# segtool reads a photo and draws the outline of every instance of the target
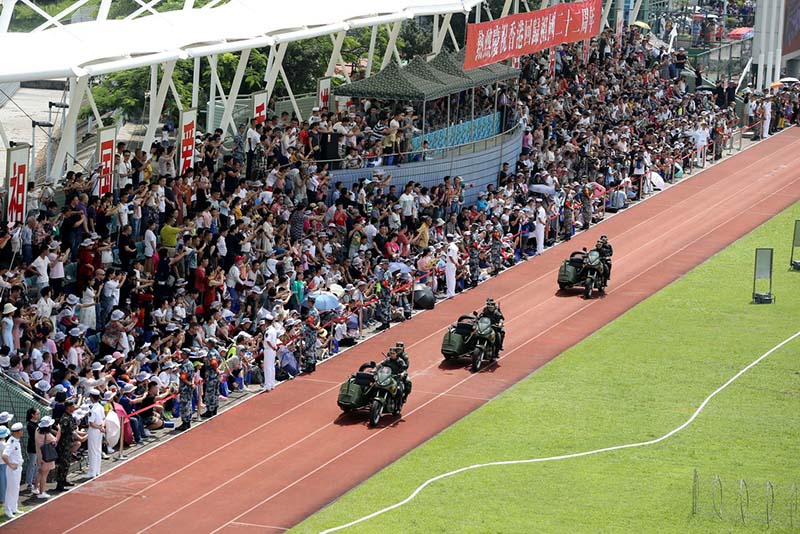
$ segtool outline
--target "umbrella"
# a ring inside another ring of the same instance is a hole
[[[726,37],[729,39],[742,40],[749,39],[754,36],[754,29],[751,27],[739,27],[729,32]]]
[[[696,87],[696,91],[712,91],[716,90],[716,86],[708,84],[703,84]]]
[[[318,311],[329,311],[337,308],[340,304],[338,298],[333,294],[329,292],[317,291],[309,294],[308,297],[311,297],[315,299],[314,306]]]
[[[535,193],[546,195],[550,197],[555,196],[555,187],[551,186],[548,186],[544,184],[535,184],[530,186],[529,187],[529,191]]]
[[[393,272],[399,271],[403,274],[407,274],[411,273],[413,269],[408,265],[404,263],[398,262],[391,262],[388,268],[390,273],[395,273]]]
[[[414,307],[417,309],[433,309],[436,300],[430,287],[429,286],[418,283],[414,285],[414,291],[413,295],[414,301]]]
[[[335,297],[339,298],[343,295],[344,295],[345,290],[344,289],[341,285],[337,284],[331,284],[329,288],[330,293],[332,293]]]
[[[650,25],[642,21],[635,21],[632,25],[646,30],[650,30],[651,29]]]
[[[800,83],[800,79],[793,77],[784,77],[779,80],[781,83],[792,84],[796,83]]]
[[[780,82],[774,82],[770,84],[770,88],[774,88],[779,87],[783,85],[783,83],[779,81]]]

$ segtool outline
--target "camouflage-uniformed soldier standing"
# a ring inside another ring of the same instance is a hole
[[[179,432],[190,429],[192,414],[192,398],[194,386],[193,380],[195,369],[187,354],[184,353],[184,359],[179,369],[179,375],[180,379],[179,388],[180,415],[182,423],[177,429]]]
[[[491,258],[494,274],[496,274],[500,272],[502,268],[502,259],[501,250],[502,244],[500,231],[493,229],[491,236],[491,251],[490,249]]]
[[[480,273],[480,245],[477,233],[465,232],[465,236],[468,237],[467,246],[468,246],[469,260],[470,282],[472,287],[476,287],[478,284]]]
[[[220,379],[218,370],[220,363],[220,355],[216,349],[209,349],[206,354],[204,360],[203,377],[205,382],[204,399],[206,407],[206,412],[201,415],[202,418],[209,418],[217,415],[219,399],[219,391]]]
[[[377,330],[384,330],[389,328],[391,319],[392,287],[392,276],[388,269],[388,260],[384,259],[380,262],[384,268],[383,273],[383,280],[379,280],[376,286],[376,291],[379,297],[378,314],[381,325]]]
[[[61,417],[59,421],[60,434],[60,438],[56,446],[58,457],[56,461],[56,478],[58,491],[64,491],[75,484],[67,482],[67,477],[69,473],[70,461],[75,440],[75,431],[77,426],[72,414],[74,407],[73,400],[67,402],[68,409]]]
[[[306,373],[311,373],[315,371],[317,360],[317,324],[313,317],[309,317],[303,325],[301,337],[302,346],[301,370]]]

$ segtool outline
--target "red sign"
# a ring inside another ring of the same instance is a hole
[[[464,69],[472,69],[487,65],[513,57],[534,53],[559,44],[575,42],[598,35],[602,9],[602,0],[585,0],[581,2],[559,4],[543,10],[508,16],[492,21],[468,25],[467,34],[466,53]]]
[[[9,193],[7,214],[9,222],[14,222],[23,223],[26,218],[26,199],[28,178],[27,174],[28,162],[30,152],[29,147],[26,146],[15,149],[9,150],[7,154],[8,162],[7,169],[8,175]]]
[[[263,124],[267,119],[267,95],[266,90],[252,94],[253,116],[257,124]]]
[[[180,151],[178,159],[180,174],[181,176],[194,165],[194,158],[195,142],[197,110],[193,108],[181,112],[180,115],[181,132]]]
[[[181,161],[182,163],[180,173],[183,174],[192,167],[195,140],[194,142],[195,122],[193,121],[183,126],[183,135],[181,143]]]
[[[100,162],[103,166],[100,170],[99,183],[99,195],[101,196],[112,191],[113,168],[115,143],[113,138],[112,140],[103,141],[100,146]]]

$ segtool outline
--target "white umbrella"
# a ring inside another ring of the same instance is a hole
[[[793,77],[785,77],[778,80],[782,83],[789,84],[800,83],[800,79]]]
[[[329,288],[329,291],[338,298],[340,298],[344,295],[345,291],[343,287],[338,284],[331,284]]]

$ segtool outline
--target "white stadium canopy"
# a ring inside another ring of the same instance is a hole
[[[156,13],[150,10],[141,16],[122,20],[100,20],[64,25],[58,24],[48,29],[30,33],[0,32],[0,50],[4,50],[0,76],[0,82],[10,82],[97,75],[177,60],[263,47],[330,34],[353,28],[367,27],[410,19],[419,16],[469,12],[482,0],[298,0],[291,2],[272,0],[230,0],[223,5]]]

